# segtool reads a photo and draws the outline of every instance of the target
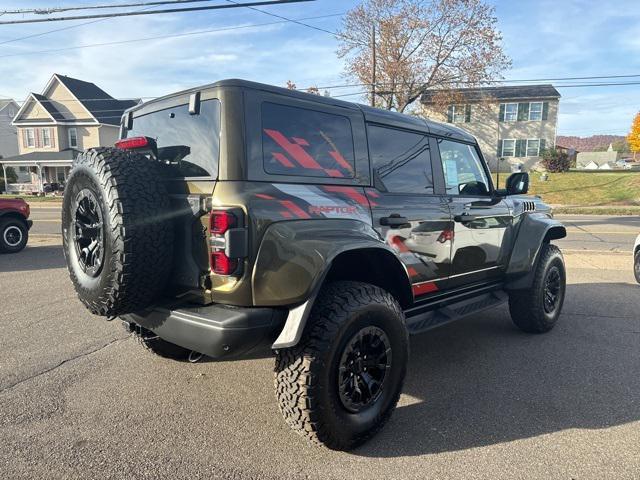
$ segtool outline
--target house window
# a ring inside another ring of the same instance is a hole
[[[471,112],[471,105],[449,105],[447,115],[447,123],[466,123],[470,122]]]
[[[529,120],[532,121],[538,121],[542,120],[543,104],[543,102],[531,102],[529,106]]]
[[[51,132],[49,128],[43,128],[41,131],[42,137],[42,141],[43,147],[51,147]]]
[[[501,157],[511,157],[515,156],[515,143],[516,143],[515,139],[506,139],[502,141]]]
[[[504,112],[504,121],[510,122],[517,121],[518,111],[518,104],[516,103],[506,103],[508,104],[503,104],[505,105]]]
[[[535,156],[539,156],[540,148],[540,140],[538,139],[529,139],[527,140],[526,141],[526,156],[529,157]]]
[[[76,128],[69,128],[68,132],[69,142],[69,147],[78,147],[77,130]]]
[[[26,146],[30,148],[36,147],[35,146],[35,132],[33,128],[29,128],[25,130],[26,134]]]

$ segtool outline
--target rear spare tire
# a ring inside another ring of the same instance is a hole
[[[171,270],[173,235],[168,194],[165,187],[163,165],[140,154],[112,148],[99,148],[80,153],[75,161],[65,189],[62,213],[63,248],[70,276],[80,300],[94,314],[112,317],[141,310],[151,305],[164,289]]]

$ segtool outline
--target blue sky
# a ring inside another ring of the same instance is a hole
[[[9,26],[0,26],[0,95],[23,100],[30,91],[40,92],[53,72],[92,81],[116,97],[151,97],[229,77],[237,77],[281,85],[291,78],[299,87],[345,84],[342,61],[335,54],[337,42],[331,35],[291,23],[282,23],[116,45],[41,53],[32,52],[85,45],[276,22],[276,18],[246,9],[120,18],[75,27],[81,21]],[[504,72],[505,79],[518,79],[640,74],[640,2],[631,0],[603,1],[590,0],[494,1],[488,2],[495,6],[505,50],[513,61],[512,70]],[[563,88],[557,84],[562,95],[558,133],[562,135],[626,134],[635,113],[640,109],[640,85],[594,88]],[[318,0],[313,2],[262,8],[268,11],[296,19],[332,14],[342,14],[358,2],[352,0]],[[0,8],[20,8],[71,5],[76,1],[0,1]],[[334,31],[340,25],[340,16],[304,21]],[[72,26],[66,30],[7,43],[1,42]],[[358,89],[331,90],[335,94],[352,93]],[[85,4],[106,3],[100,0],[93,0]],[[346,99],[361,100],[356,96]]]

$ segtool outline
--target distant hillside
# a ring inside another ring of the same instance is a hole
[[[580,152],[597,151],[606,149],[611,144],[613,144],[614,148],[619,151],[629,151],[626,147],[626,137],[617,135],[594,135],[589,137],[565,136],[557,136],[556,143],[561,146],[575,149]],[[624,145],[625,148],[620,148]]]

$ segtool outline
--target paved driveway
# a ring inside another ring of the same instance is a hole
[[[268,356],[233,362],[180,363],[151,356],[126,336],[119,326],[88,315],[76,299],[63,264],[58,237],[44,237],[21,253],[0,258],[0,478],[399,478],[577,478],[640,478],[640,287],[633,282],[629,256],[621,254],[573,253],[567,255],[569,288],[563,315],[556,329],[542,337],[523,334],[513,328],[503,307],[413,338],[407,381],[399,406],[386,428],[369,443],[352,453],[339,453],[308,445],[286,427],[277,410],[272,389],[272,359]]]

